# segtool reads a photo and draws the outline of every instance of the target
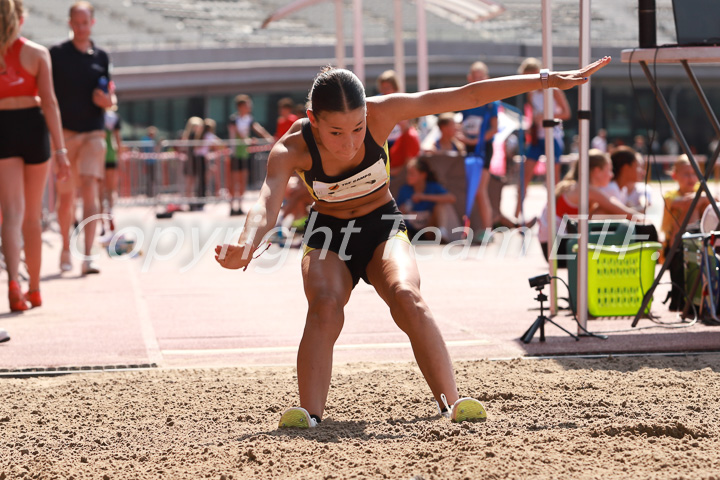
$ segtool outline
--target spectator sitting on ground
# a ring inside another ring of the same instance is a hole
[[[447,112],[438,116],[437,126],[440,132],[440,138],[433,144],[428,146],[423,150],[427,153],[433,154],[433,153],[464,156],[466,151],[465,146],[457,137],[457,124],[455,121],[455,114],[452,112]]]
[[[611,156],[613,175],[613,179],[606,188],[601,189],[609,196],[615,198],[627,206],[635,210],[642,211],[651,204],[650,200],[649,193],[644,191],[644,185],[639,183],[640,177],[640,168],[643,163],[642,158],[635,150],[627,146],[621,146],[614,150]]]
[[[689,210],[699,187],[698,178],[687,156],[684,154],[679,156],[673,166],[671,174],[677,185],[676,189],[666,192],[663,196],[665,205],[661,229],[664,234],[664,257],[666,257],[677,235],[686,232],[680,232],[679,228]],[[674,254],[670,262],[670,273],[673,284],[670,294],[671,301],[669,309],[673,311],[683,310],[685,303],[685,299],[683,295],[684,275],[682,248]],[[704,210],[710,203],[706,196],[702,196],[692,213],[688,225],[698,222]]]
[[[638,221],[644,217],[641,213],[625,205],[615,198],[609,196],[603,190],[609,183],[612,178],[612,166],[609,156],[605,153],[592,148],[589,152],[589,187],[588,191],[589,205],[589,213],[591,217],[606,215],[621,216]],[[578,183],[579,173],[578,165],[575,161],[563,180],[557,184],[555,191],[556,203],[556,228],[560,228],[563,217],[578,217],[581,187]],[[546,259],[548,259],[548,231],[547,208],[540,217],[540,230],[538,236]],[[559,252],[565,254],[562,241]]]
[[[453,228],[460,225],[459,219],[453,208],[456,198],[453,194],[448,192],[437,180],[426,159],[419,158],[408,161],[406,173],[406,183],[400,190],[397,200],[398,207],[404,215],[409,237],[413,240],[418,232],[428,227],[438,227],[443,240],[447,240]]]

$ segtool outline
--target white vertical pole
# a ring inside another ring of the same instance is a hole
[[[589,229],[588,224],[589,202],[588,190],[589,186],[589,147],[590,142],[589,135],[591,98],[590,82],[579,87],[579,111],[584,118],[579,118],[579,168],[580,201],[579,208],[580,218],[579,223],[578,256],[577,263],[578,267],[577,284],[577,316],[579,324],[578,334],[584,333],[580,327],[587,329],[588,301],[588,239]],[[579,63],[581,67],[590,63],[590,0],[580,0],[580,54]]]
[[[404,51],[404,46],[402,24],[403,20],[402,13],[402,0],[394,0],[394,69],[399,80],[400,84],[400,91],[405,93],[405,74]]]
[[[354,58],[353,71],[363,84],[365,84],[364,44],[363,41],[363,17],[362,0],[353,0],[353,19],[354,25],[353,30],[353,39],[354,37],[353,48]]]
[[[343,0],[335,0],[335,15],[336,37],[335,53],[336,59],[336,67],[345,68],[345,54],[344,31],[343,2]]]
[[[417,10],[417,75],[418,91],[425,91],[429,89],[428,56],[428,48],[427,41],[425,0],[416,0]]]
[[[548,251],[553,251],[556,233],[555,163],[554,142],[554,133],[552,127],[545,127],[545,136],[546,176],[547,199],[547,210],[549,230],[548,239]],[[542,38],[543,66],[553,71],[552,23],[551,0],[542,0]],[[552,90],[548,89],[544,91],[544,120],[550,120],[554,118],[554,102]],[[557,312],[557,281],[553,278],[550,285],[550,313],[554,316]],[[557,273],[556,258],[549,258],[549,273],[551,277],[555,277]]]

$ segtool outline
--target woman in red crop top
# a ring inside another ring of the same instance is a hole
[[[274,146],[268,159],[267,176],[258,200],[248,214],[244,229],[237,245],[217,245],[215,258],[223,268],[236,269],[246,267],[275,224],[288,180],[294,172],[298,173],[315,199],[305,232],[305,254],[302,260],[302,274],[308,305],[304,334],[299,347],[297,365],[300,407],[286,410],[280,418],[280,427],[305,427],[318,425],[324,411],[331,378],[333,348],[344,323],[344,307],[360,277],[371,284],[388,305],[394,321],[409,337],[418,364],[443,415],[457,421],[486,419],[484,407],[476,400],[459,396],[449,355],[441,334],[420,292],[420,279],[412,247],[405,232],[402,217],[388,189],[389,163],[385,143],[393,127],[403,120],[450,111],[461,111],[543,87],[567,89],[586,82],[588,77],[609,63],[610,59],[606,57],[582,69],[571,72],[551,72],[546,82],[538,75],[521,75],[472,83],[459,87],[407,94],[400,93],[366,98],[363,85],[353,73],[343,69],[326,68],[316,77],[309,95],[308,122],[299,120]]]
[[[69,175],[69,165],[64,146],[60,116],[52,81],[50,56],[47,48],[18,36],[23,20],[22,0],[0,0],[0,90],[0,205],[2,212],[2,246],[9,276],[8,293],[11,311],[23,311],[42,304],[39,289],[41,259],[42,199],[49,172],[50,149],[48,130],[55,148],[54,157],[60,179]],[[29,291],[23,294],[18,281],[18,272],[22,244],[29,273]]]

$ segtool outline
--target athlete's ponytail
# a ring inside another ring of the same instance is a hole
[[[363,85],[355,74],[348,70],[326,66],[316,77],[308,96],[308,109],[312,110],[315,115],[325,111],[336,112],[348,112],[365,106],[365,93]]]

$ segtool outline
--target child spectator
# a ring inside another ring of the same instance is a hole
[[[697,176],[686,154],[684,154],[679,156],[674,164],[671,174],[677,185],[676,189],[667,192],[663,195],[665,206],[661,228],[664,234],[664,256],[667,256],[676,236],[681,233],[679,227],[687,214],[699,187]],[[670,273],[672,284],[672,289],[670,293],[670,311],[676,311],[683,310],[685,303],[685,299],[683,295],[684,273],[682,249],[678,249],[670,261]],[[709,200],[703,196],[699,201],[689,220],[688,225],[699,221],[704,210],[709,204]]]
[[[437,126],[440,133],[440,138],[433,144],[428,146],[425,151],[431,153],[437,153],[455,155],[460,155],[464,156],[466,151],[465,146],[457,137],[458,128],[455,119],[455,114],[451,111],[438,116]]]
[[[639,174],[642,163],[642,158],[633,148],[626,146],[621,146],[614,150],[611,156],[613,175],[613,179],[607,187],[603,188],[603,191],[610,196],[615,198],[627,206],[639,211],[643,211],[646,207],[650,205],[649,192],[641,191],[643,185],[638,183],[641,179]]]
[[[229,119],[229,135],[231,140],[244,140],[235,146],[235,152],[231,159],[231,181],[230,188],[232,197],[230,215],[240,215],[244,213],[241,207],[242,198],[246,189],[248,165],[250,156],[248,149],[252,132],[269,142],[274,142],[275,138],[268,133],[252,116],[253,103],[249,96],[241,94],[235,97],[236,111]]]
[[[408,162],[406,174],[406,184],[401,188],[397,200],[400,211],[404,214],[409,236],[411,239],[421,230],[428,227],[439,227],[440,231],[440,236],[447,240],[452,228],[460,223],[452,207],[456,200],[456,196],[449,192],[438,182],[427,161],[423,159],[413,159]]]

